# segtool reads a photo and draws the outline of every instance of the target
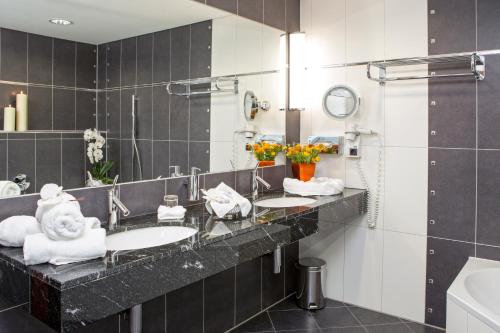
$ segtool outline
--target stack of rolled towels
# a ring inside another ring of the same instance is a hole
[[[29,216],[15,216],[8,218],[0,223],[0,244],[4,246],[17,247],[23,247],[25,264],[30,265],[48,263],[59,265],[89,260],[106,256],[106,233],[98,219],[94,217],[83,217],[79,202],[70,194],[63,192],[62,187],[55,184],[47,184],[41,190],[35,217]]]

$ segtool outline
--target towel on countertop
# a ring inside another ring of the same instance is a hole
[[[15,183],[11,181],[0,181],[0,198],[15,196],[19,195],[21,194],[21,190],[19,186]]]
[[[102,228],[87,229],[82,237],[73,240],[63,241],[55,241],[50,239],[43,233],[36,234],[27,236],[23,248],[25,264],[30,265],[42,264],[47,262],[54,265],[60,265],[84,261],[104,257],[106,253],[106,231]]]
[[[55,184],[46,184],[41,188],[40,195],[41,199],[38,200],[37,205],[38,207],[36,211],[35,217],[40,221],[42,220],[44,214],[53,208],[62,203],[69,203],[76,207],[79,211],[81,209],[79,203],[74,196],[67,193],[63,192],[63,188]]]
[[[205,204],[206,208],[211,214],[215,213],[219,218],[223,218],[226,214],[232,210],[237,206],[240,208],[242,216],[246,217],[250,211],[252,206],[249,200],[245,198],[223,182],[221,182],[217,187],[204,192],[203,198],[207,200]]]
[[[320,195],[334,195],[342,193],[344,188],[344,184],[343,180],[339,179],[330,178],[324,177],[318,178],[312,178],[310,181],[306,182],[295,179],[285,178],[283,182],[283,187],[285,191],[289,193],[303,196]]]
[[[158,220],[162,220],[183,219],[185,215],[186,211],[186,209],[185,208],[181,206],[169,207],[162,205],[160,205],[158,209]]]
[[[24,244],[26,236],[37,233],[41,233],[40,225],[36,218],[31,216],[13,216],[3,220],[0,224],[0,244],[4,246],[13,247],[22,247]]]
[[[85,229],[85,219],[79,208],[74,205],[70,202],[63,202],[53,207],[44,213],[40,221],[42,230],[49,238],[56,241],[59,240],[72,240],[81,237]]]

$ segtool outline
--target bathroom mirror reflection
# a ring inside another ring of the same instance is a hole
[[[66,1],[30,0],[15,2],[0,0],[0,7],[10,9],[0,12],[1,55],[0,101],[0,196],[22,193],[36,193],[46,183],[59,183],[66,189],[106,183],[116,175],[120,176],[119,183],[190,174],[191,167],[198,167],[204,172],[219,172],[253,167],[256,163],[253,153],[246,150],[260,137],[268,135],[285,135],[285,113],[280,111],[280,60],[284,50],[279,50],[282,30],[191,0],[150,0],[138,2],[83,0]],[[257,113],[251,122],[246,119],[244,111],[244,97],[249,90],[267,104],[269,111]],[[22,118],[27,117],[27,131],[21,131]],[[279,154],[274,163],[283,165],[284,157]],[[17,178],[18,185],[14,187],[9,182]]]
[[[328,89],[323,98],[323,108],[326,113],[332,117],[342,119],[350,116],[356,113],[359,108],[360,100],[359,96],[351,87],[344,85],[338,85],[332,87]]]

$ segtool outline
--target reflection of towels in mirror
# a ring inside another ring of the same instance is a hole
[[[11,181],[0,181],[0,198],[2,198],[20,195],[21,191],[18,185]]]

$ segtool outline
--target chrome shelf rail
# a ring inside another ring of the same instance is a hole
[[[203,78],[187,80],[178,81],[174,81],[170,83],[166,86],[167,92],[171,95],[183,96],[187,97],[201,95],[209,95],[223,93],[230,93],[237,94],[238,90],[239,82],[237,77],[211,77],[209,78]],[[199,86],[202,85],[210,85],[206,89],[198,88],[193,91],[193,86]],[[182,87],[183,91],[174,91],[176,86]]]

